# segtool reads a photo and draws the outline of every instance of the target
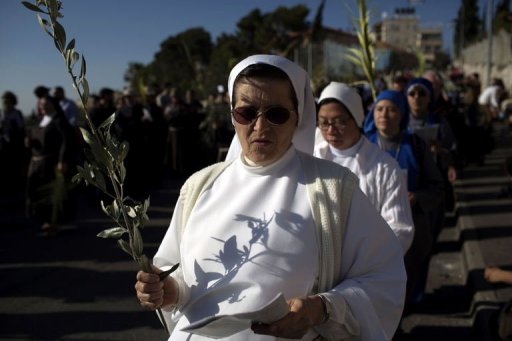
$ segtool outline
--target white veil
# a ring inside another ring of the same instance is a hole
[[[308,74],[304,69],[286,58],[275,55],[253,55],[241,61],[231,70],[228,82],[228,89],[230,98],[230,102],[232,102],[234,83],[239,73],[247,67],[251,65],[260,63],[267,64],[277,67],[285,72],[288,76],[294,88],[298,104],[298,125],[294,133],[292,141],[296,149],[311,155],[313,154],[315,137],[316,115],[316,108]],[[240,156],[241,146],[235,133],[225,160],[230,160]]]

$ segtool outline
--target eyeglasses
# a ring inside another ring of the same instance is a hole
[[[330,122],[326,120],[320,121],[319,121],[318,125],[321,130],[328,130],[331,126],[337,130],[341,130],[345,128],[350,120],[351,120],[351,117],[347,117],[343,118],[336,118]]]
[[[408,92],[408,96],[413,97],[415,97],[417,95],[419,97],[425,97],[427,94],[428,93],[424,90],[410,90],[412,91]]]
[[[287,122],[290,116],[290,112],[295,112],[295,110],[279,106],[274,106],[268,108],[264,110],[257,110],[251,107],[240,107],[232,109],[231,113],[235,121],[243,125],[247,125],[251,124],[256,121],[259,116],[264,116],[267,122],[273,125],[281,125]]]

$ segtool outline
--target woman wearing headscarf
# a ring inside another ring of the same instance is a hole
[[[436,208],[443,193],[443,181],[440,173],[425,143],[416,135],[408,131],[409,114],[406,100],[402,92],[391,90],[385,90],[378,95],[370,112],[365,119],[364,132],[369,140],[391,155],[399,164],[406,178],[415,229],[415,233],[411,247],[405,256],[405,263],[408,276],[407,287],[408,291],[407,299],[417,298],[422,292],[422,277],[425,272],[433,244],[433,237],[430,225],[429,215],[432,210]]]
[[[364,118],[364,112],[361,98],[355,89],[343,83],[331,82],[320,94],[318,106],[318,130],[321,134],[321,142],[315,144],[314,156],[333,161],[351,170],[359,179],[359,186],[392,229],[400,241],[404,255],[409,248],[413,240],[414,228],[411,211],[408,199],[406,182],[398,164],[392,157],[372,143],[362,134],[362,126]]]
[[[160,282],[158,275],[138,272],[135,288],[142,305],[150,309],[163,308],[167,323],[177,323],[169,340],[207,340],[214,337],[229,340],[273,340],[277,338],[328,339],[391,339],[400,319],[404,297],[405,277],[401,248],[394,234],[357,186],[357,178],[344,167],[312,156],[315,125],[315,105],[307,74],[302,68],[283,57],[268,55],[254,55],[242,61],[231,70],[228,86],[231,103],[231,114],[236,133],[232,147],[238,150],[233,159],[207,167],[191,176],[183,186],[168,230],[153,260],[156,273],[180,262],[179,270]],[[274,301],[281,294],[284,309],[273,309],[263,316],[254,312]],[[242,322],[233,317],[243,315]],[[222,323],[229,316],[229,323]]]
[[[408,126],[409,131],[416,134],[422,138],[429,148],[438,167],[443,178],[445,190],[437,209],[431,214],[432,225],[434,236],[438,234],[444,225],[444,219],[446,208],[452,209],[454,204],[453,188],[451,183],[457,179],[457,174],[455,164],[456,140],[450,125],[445,117],[434,111],[434,97],[435,93],[431,82],[427,78],[420,77],[411,79],[408,83],[407,88],[407,99],[410,110],[410,118]]]

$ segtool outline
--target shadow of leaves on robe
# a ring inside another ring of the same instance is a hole
[[[249,216],[237,214],[234,220],[236,222],[244,222],[246,226],[252,230],[252,236],[247,245],[238,245],[236,234],[225,240],[217,238],[212,238],[218,242],[223,244],[222,248],[211,258],[207,258],[204,260],[222,264],[224,268],[224,273],[214,272],[205,272],[197,261],[194,262],[194,271],[197,284],[191,287],[191,291],[203,292],[200,298],[203,303],[206,299],[209,304],[204,304],[199,308],[188,309],[186,314],[189,321],[199,320],[199,319],[219,313],[219,303],[226,301],[232,303],[241,302],[246,296],[241,296],[243,291],[252,285],[252,283],[238,283],[227,286],[238,272],[243,265],[251,261],[251,253],[253,245],[257,243],[267,244],[268,240],[268,226],[274,218],[274,215],[269,220],[254,218]],[[198,303],[198,301],[188,303],[190,307]]]

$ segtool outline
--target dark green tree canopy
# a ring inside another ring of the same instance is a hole
[[[493,21],[493,33],[497,33],[501,30],[504,30],[508,32],[512,32],[512,23],[509,18],[512,15],[510,6],[512,1],[508,0],[501,0],[498,4],[496,10],[495,18]]]
[[[482,36],[482,21],[479,15],[479,10],[477,0],[463,0],[457,16],[454,35],[454,44],[457,56],[463,48],[479,40]]]
[[[125,75],[125,79],[135,90],[139,81],[146,84],[155,83],[161,84],[168,83],[183,90],[191,88],[196,90],[201,95],[205,95],[213,91],[217,84],[226,84],[229,71],[237,61],[249,55],[257,53],[270,53],[286,55],[290,52],[290,46],[299,44],[312,24],[305,21],[310,11],[304,4],[291,7],[279,7],[272,12],[263,13],[258,9],[253,10],[239,20],[234,34],[221,34],[213,44],[210,34],[202,28],[192,28],[173,36],[169,37],[161,43],[160,50],[156,53],[152,62],[145,66],[139,63],[131,63]]]
[[[199,86],[202,79],[202,74],[209,63],[210,56],[213,48],[210,34],[202,28],[191,28],[175,36],[171,36],[161,43],[161,49],[155,54],[155,58],[147,67],[147,75],[153,81],[161,84],[168,82],[181,89],[196,88]]]

